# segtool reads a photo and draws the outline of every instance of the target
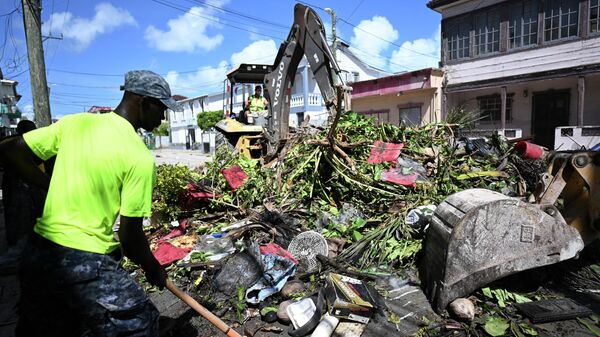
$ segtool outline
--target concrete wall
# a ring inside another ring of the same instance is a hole
[[[531,135],[532,125],[532,115],[533,107],[532,98],[534,93],[552,90],[567,90],[570,92],[569,125],[577,125],[578,93],[578,77],[568,77],[549,80],[539,81],[525,82],[517,84],[507,85],[507,94],[514,93],[513,100],[512,120],[506,123],[507,128],[519,128],[523,130],[523,136],[527,137]],[[600,125],[600,94],[600,75],[588,75],[586,78],[584,105],[584,125]],[[477,97],[494,94],[500,94],[501,87],[468,91],[464,92],[448,94],[448,106],[450,109],[459,105],[464,105],[467,110],[478,110]],[[500,121],[495,122],[479,122],[478,127],[485,129],[500,128]],[[525,91],[528,93],[525,98]]]
[[[398,124],[400,119],[400,108],[415,106],[421,106],[421,123],[431,123],[440,121],[439,111],[439,95],[436,96],[437,91],[436,87],[428,89],[405,92],[401,95],[388,95],[364,97],[352,100],[352,109],[356,112],[362,114],[369,114],[375,111],[385,110],[389,110],[389,116],[387,122],[393,124]]]
[[[584,116],[583,121],[584,125],[591,125],[600,126],[600,74],[593,76],[586,76],[586,88],[585,103]]]

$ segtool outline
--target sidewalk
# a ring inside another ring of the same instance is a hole
[[[212,155],[202,153],[198,150],[189,150],[171,149],[168,148],[164,149],[160,149],[152,150],[152,152],[155,157],[156,161],[156,165],[167,164],[182,164],[187,166],[190,168],[196,168],[203,165],[203,164],[212,160]]]

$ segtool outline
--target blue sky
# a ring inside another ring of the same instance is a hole
[[[242,62],[271,64],[282,41],[286,38],[293,21],[294,0],[247,1],[233,0],[137,0],[115,1],[42,0],[42,35],[52,37],[45,40],[44,47],[52,113],[53,117],[84,111],[95,105],[116,107],[122,94],[119,90],[125,72],[134,69],[150,69],[165,76],[171,85],[172,93],[192,97],[220,91],[225,73],[236,64]],[[426,7],[427,0],[329,0],[312,0],[305,3],[312,6],[324,22],[330,38],[331,16],[322,9],[333,8],[338,16],[337,27],[338,35],[368,64],[390,72],[414,70],[437,65],[439,57],[439,33],[440,15]],[[19,82],[18,91],[23,96],[19,104],[22,111],[32,113],[32,102],[20,0],[1,0],[0,5],[0,63],[5,77]]]

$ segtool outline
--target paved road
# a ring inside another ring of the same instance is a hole
[[[204,154],[197,150],[192,151],[192,150],[164,149],[158,149],[152,151],[156,159],[156,165],[167,164],[178,164],[180,163],[187,166],[191,168],[195,168],[201,166],[212,159],[212,156],[209,154]]]

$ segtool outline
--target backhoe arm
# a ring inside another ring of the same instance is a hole
[[[273,129],[277,140],[285,138],[289,130],[289,116],[291,96],[291,89],[298,66],[303,56],[306,55],[311,70],[318,85],[328,110],[335,111],[341,102],[337,102],[336,85],[345,86],[344,80],[340,75],[341,71],[330,48],[327,43],[324,27],[322,22],[314,10],[298,3],[294,10],[294,23],[286,40],[281,45],[273,66],[273,71],[265,76],[265,86],[268,92],[270,109],[272,117]],[[338,77],[337,84],[333,78]]]

